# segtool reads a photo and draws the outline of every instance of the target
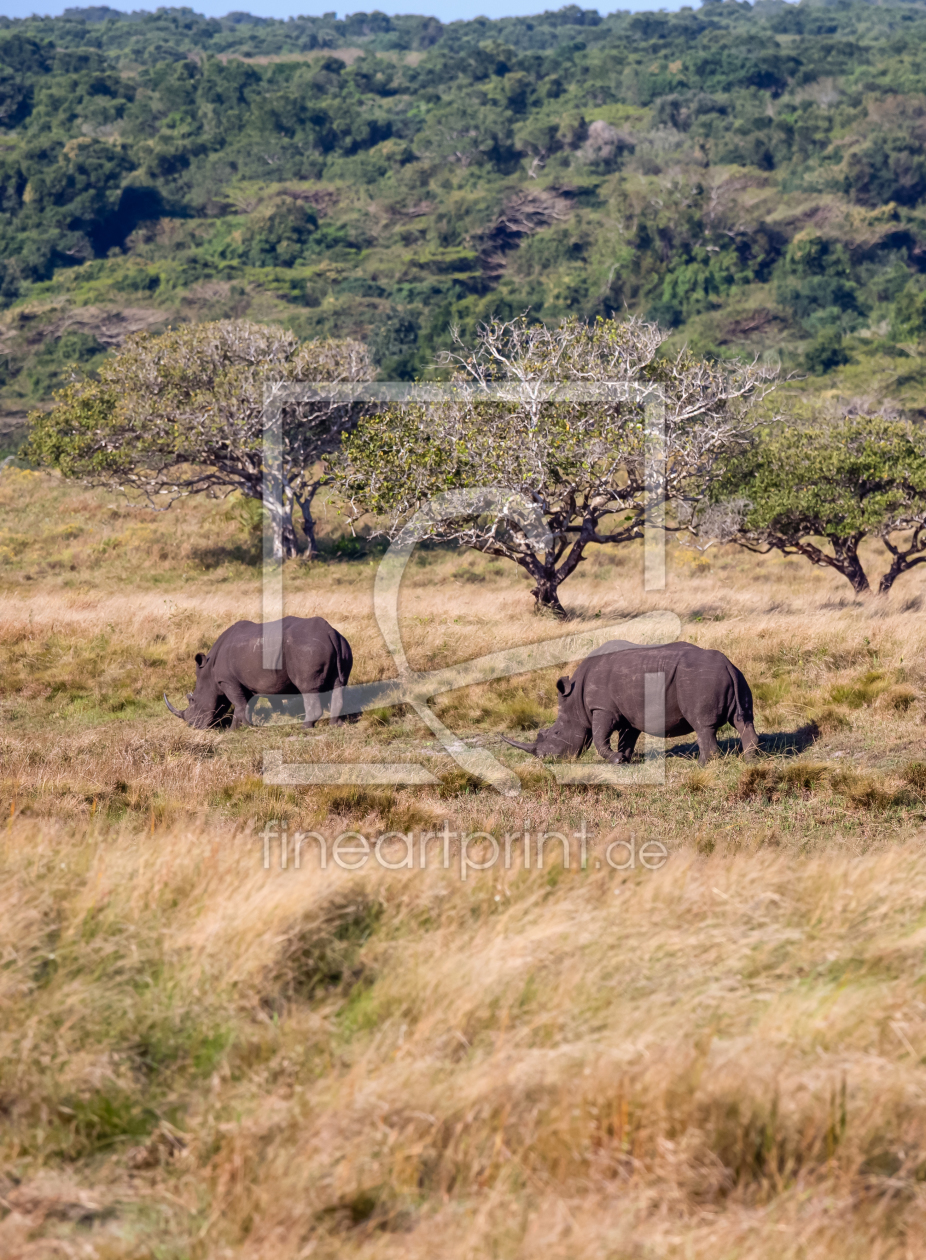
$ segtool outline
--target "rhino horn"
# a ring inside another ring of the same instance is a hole
[[[165,703],[170,712],[179,718],[184,719],[184,713],[175,708],[171,703],[164,692],[164,697]]]
[[[519,749],[527,752],[537,756],[536,749],[537,742],[536,739],[532,745],[515,740],[503,735],[502,739],[509,744]]]

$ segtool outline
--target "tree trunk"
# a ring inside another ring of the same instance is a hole
[[[307,547],[303,557],[306,560],[314,560],[319,558],[319,553],[315,531],[315,524],[311,509],[314,496],[314,488],[307,492],[300,502],[302,517],[303,530],[307,541]]]
[[[300,554],[294,528],[291,511],[284,513],[281,543],[282,554],[284,559],[295,558]]]
[[[565,618],[567,614],[558,597],[558,587],[560,583],[555,570],[545,570],[540,576],[536,573],[531,574],[537,583],[531,592],[535,599],[535,612],[549,612],[559,617]]]
[[[850,582],[856,595],[870,594],[870,584],[859,559],[853,548],[852,552],[846,554],[843,558],[841,570]]]
[[[265,501],[269,519],[269,537],[265,536],[264,547],[264,559],[278,562],[296,557],[299,553],[292,518],[292,501],[286,503],[270,498]]]
[[[888,594],[896,579],[903,573],[921,563],[926,563],[926,556],[924,552],[926,541],[922,537],[922,526],[918,526],[914,529],[910,546],[903,551],[893,545],[887,536],[882,536],[882,541],[893,558],[890,568],[880,579],[878,594],[883,597]]]
[[[856,595],[866,595],[871,593],[870,585],[856,550],[864,535],[860,534],[849,538],[829,539],[835,555],[829,555],[807,539],[797,540],[779,536],[766,539],[765,545],[779,550],[785,555],[801,554],[814,565],[832,569],[844,576],[850,583]]]
[[[857,553],[858,546],[864,536],[860,534],[848,538],[830,539],[834,552],[834,557],[829,557],[813,545],[807,545],[799,549],[815,563],[828,565],[842,574],[850,583],[856,595],[865,595],[870,593],[870,585]]]
[[[892,563],[889,569],[880,579],[878,592],[879,596],[886,596],[892,588],[894,582],[906,566],[902,564],[900,558],[896,557]]]
[[[878,592],[879,596],[887,596],[895,581],[900,575],[918,564],[926,562],[926,556],[920,555],[915,558],[910,559],[910,552],[896,554],[888,571],[881,577]]]
[[[597,522],[595,517],[587,516],[578,537],[571,546],[558,569],[552,553],[548,552],[544,562],[538,558],[528,570],[537,584],[532,591],[536,602],[535,611],[549,611],[560,617],[568,616],[559,599],[558,588],[576,569],[584,559],[584,549],[595,536]]]

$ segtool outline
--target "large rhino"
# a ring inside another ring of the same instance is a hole
[[[617,640],[602,645],[579,665],[573,676],[558,679],[558,718],[530,744],[504,737],[508,743],[539,756],[580,756],[592,741],[599,754],[610,763],[629,763],[641,730],[661,738],[696,733],[702,766],[719,751],[715,732],[729,721],[738,731],[745,756],[752,757],[759,743],[753,723],[753,697],[744,676],[723,653],[683,642],[648,647]],[[613,732],[619,733],[616,751],[610,746]],[[660,675],[664,675],[664,706]]]
[[[241,620],[222,632],[208,653],[196,653],[196,684],[187,708],[179,712],[164,695],[168,709],[197,730],[222,725],[233,707],[231,730],[250,723],[247,711],[248,702],[256,695],[284,696],[301,694],[305,708],[305,727],[313,727],[323,713],[319,694],[332,693],[330,712],[332,725],[341,723],[342,689],[347,684],[353,663],[352,652],[347,640],[322,617],[304,619],[290,616],[282,619],[282,667],[266,670],[263,661],[263,625]],[[278,627],[280,622],[267,624]]]

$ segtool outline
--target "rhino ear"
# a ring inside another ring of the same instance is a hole
[[[195,660],[197,668],[201,668],[205,662],[206,658],[205,654],[201,652],[197,652],[195,656]]]
[[[574,688],[574,684],[568,675],[557,679],[556,688],[561,697],[568,697]]]

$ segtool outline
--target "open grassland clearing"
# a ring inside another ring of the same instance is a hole
[[[463,774],[410,711],[381,708],[349,726],[192,732],[163,708],[162,691],[179,701],[193,683],[193,656],[235,619],[262,615],[257,548],[246,515],[201,502],[150,515],[51,478],[8,469],[0,475],[5,534],[18,540],[0,563],[0,799],[3,857],[0,903],[0,1254],[25,1257],[444,1256],[913,1257],[926,1225],[926,1000],[923,965],[926,793],[923,579],[906,574],[888,600],[853,601],[845,581],[799,562],[723,549],[700,555],[670,545],[666,592],[642,592],[638,550],[596,551],[562,593],[574,619],[566,626],[532,613],[528,585],[511,567],[456,550],[419,551],[402,582],[401,622],[411,664],[422,671],[661,607],[681,617],[683,638],[726,651],[752,684],[764,753],[747,766],[727,730],[724,757],[699,770],[691,738],[669,746],[666,787],[572,788],[498,739],[552,720],[558,668],[438,696],[433,707],[460,737],[485,746],[523,778],[520,798],[503,798]],[[352,641],[355,683],[395,674],[371,610],[376,545],[336,546],[334,505],[321,539],[328,562],[286,567],[288,612],[324,615]],[[319,833],[453,830],[450,868],[320,870],[316,847],[282,871],[278,841],[265,870],[260,830],[272,819]],[[420,761],[440,780],[434,788],[272,787],[262,781],[263,752],[276,747],[291,761]],[[460,880],[458,833],[517,834],[562,831],[572,840],[567,871],[554,844],[525,871],[521,855]],[[661,869],[614,870],[602,857],[609,841],[660,841],[670,855]],[[584,871],[573,835],[584,823],[591,841]]]
[[[861,842],[919,825],[923,812],[924,654],[919,570],[905,576],[889,600],[854,602],[841,578],[813,570],[798,559],[757,559],[736,549],[700,554],[671,546],[667,591],[642,593],[637,549],[597,550],[563,591],[575,630],[666,606],[681,618],[685,639],[724,650],[744,671],[756,695],[757,725],[771,759],[751,768],[732,755],[701,772],[690,737],[669,747],[667,793],[643,787],[602,791],[559,787],[545,767],[501,743],[499,733],[524,734],[556,717],[555,679],[567,666],[436,696],[433,708],[461,737],[482,743],[530,778],[531,790],[512,803],[467,781],[421,721],[403,708],[374,710],[352,726],[193,733],[165,712],[162,692],[181,700],[194,682],[193,656],[236,619],[262,617],[259,569],[248,528],[226,504],[184,504],[164,514],[147,513],[39,475],[7,469],[0,480],[12,532],[25,541],[19,557],[5,563],[0,656],[4,789],[15,808],[53,817],[132,816],[142,825],[215,809],[226,817],[322,819],[329,803],[319,791],[266,787],[260,778],[264,750],[283,744],[287,760],[422,761],[448,781],[439,789],[401,789],[355,796],[359,816],[443,818],[450,796],[469,824],[491,812],[501,826],[515,825],[523,810],[586,816],[598,827],[632,819],[678,828],[705,828],[708,846],[753,826],[782,830],[803,847],[852,835]],[[533,614],[527,583],[511,565],[452,549],[418,551],[404,579],[400,605],[405,645],[413,668],[429,671],[500,649],[561,634],[560,624]],[[287,610],[297,615],[323,615],[348,634],[354,653],[353,683],[388,678],[396,673],[372,612],[372,582],[378,557],[358,545],[356,558],[287,568]],[[730,729],[724,748],[739,750]],[[808,757],[824,768],[805,771]]]
[[[924,853],[917,839],[857,856],[830,850],[808,857],[770,848],[707,858],[681,840],[662,871],[484,874],[465,884],[445,872],[263,870],[253,833],[189,823],[146,831],[18,819],[5,832],[2,932],[4,1204],[0,1241],[4,1255],[193,1256],[582,1256],[913,1256],[924,1227],[926,1164],[926,1005],[923,1001]]]

